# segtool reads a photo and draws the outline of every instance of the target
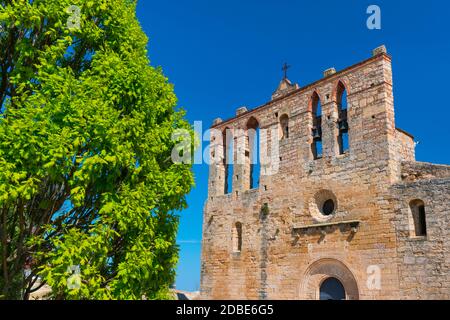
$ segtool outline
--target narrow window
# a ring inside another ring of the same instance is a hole
[[[233,240],[233,252],[237,253],[241,252],[242,248],[242,224],[239,222],[238,222],[234,225],[232,238]]]
[[[320,159],[323,157],[323,153],[322,142],[321,138],[320,140],[318,139],[319,140],[315,140],[314,144],[314,148],[313,150],[314,154],[314,158],[315,160]]]
[[[323,154],[322,147],[322,113],[321,102],[318,94],[314,91],[311,102],[312,106],[311,112],[312,110],[313,124],[312,131],[313,141],[311,147],[312,153],[314,159],[318,159],[322,158]]]
[[[223,134],[224,158],[225,176],[224,183],[225,181],[224,192],[226,194],[231,194],[232,190],[232,186],[233,182],[232,181],[233,173],[234,167],[233,169],[234,159],[234,140],[231,129],[227,128]]]
[[[339,151],[339,152],[341,155],[346,153],[349,149],[348,132],[340,131],[340,133],[338,137]]]
[[[289,118],[285,113],[284,115],[280,117],[281,138],[282,139],[288,139],[289,137]]]
[[[349,149],[349,139],[348,135],[349,129],[347,113],[347,91],[343,83],[340,81],[337,88],[337,101],[339,118],[338,121],[338,129],[339,131],[338,138],[339,154],[345,154]]]
[[[410,204],[410,208],[412,216],[412,218],[414,226],[414,235],[417,237],[425,237],[427,234],[426,216],[425,205],[423,201],[421,200],[413,200]]]
[[[250,166],[248,167],[249,177],[249,189],[255,189],[259,187],[260,181],[260,149],[259,145],[260,141],[260,131],[259,124],[255,118],[250,118],[247,124],[247,134],[248,152],[245,153],[247,157],[246,162]]]

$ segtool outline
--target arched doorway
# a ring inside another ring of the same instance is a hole
[[[335,299],[339,300],[343,299],[352,300],[359,300],[359,291],[357,282],[351,270],[342,262],[338,260],[330,258],[324,258],[311,263],[304,272],[303,275],[299,290],[299,298],[303,300],[326,300]]]
[[[325,280],[320,287],[320,300],[345,300],[346,298],[346,294],[345,289],[343,285],[338,279],[332,277]]]

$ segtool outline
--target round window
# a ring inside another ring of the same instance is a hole
[[[329,199],[325,201],[322,208],[322,213],[326,216],[332,215],[334,213],[335,209],[335,204],[333,200],[331,199]]]
[[[309,202],[309,206],[310,212],[314,219],[319,222],[326,222],[331,220],[335,215],[337,211],[339,206],[337,198],[334,193],[330,190],[325,190],[323,189],[316,192]]]

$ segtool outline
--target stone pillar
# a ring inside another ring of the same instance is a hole
[[[225,152],[223,142],[224,144],[224,138],[221,131],[214,129],[211,130],[210,147],[210,161],[209,180],[209,184],[208,193],[210,198],[213,197],[223,195],[225,191],[225,169],[224,162]]]
[[[235,129],[235,152],[234,159],[235,159],[233,183],[233,190],[234,196],[243,194],[242,192],[249,189],[248,187],[250,182],[249,177],[249,172],[247,168],[249,164],[249,159],[246,155],[248,151],[248,145],[246,131],[242,129]]]
[[[339,153],[339,148],[337,139],[339,134],[338,124],[338,117],[339,119],[338,111],[338,107],[336,101],[331,101],[330,97],[322,106],[322,112],[323,110],[322,119],[322,136],[323,158],[326,159],[331,159],[336,157]]]

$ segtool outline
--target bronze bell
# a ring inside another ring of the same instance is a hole
[[[348,130],[348,125],[347,121],[340,121],[339,124],[339,130],[343,131]]]
[[[321,133],[319,128],[313,128],[313,130],[312,134],[314,139],[320,139],[321,137]]]

